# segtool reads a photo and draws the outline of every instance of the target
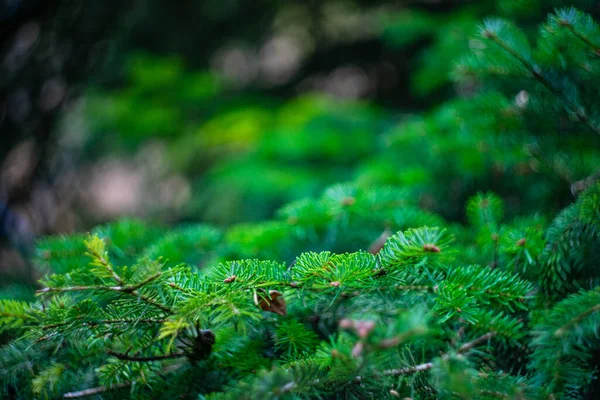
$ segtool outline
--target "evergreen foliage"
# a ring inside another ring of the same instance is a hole
[[[0,299],[0,331],[12,339],[0,348],[0,393],[9,398],[91,398],[300,399],[437,398],[516,399],[594,398],[599,393],[596,387],[600,299],[600,277],[597,272],[600,250],[600,182],[596,182],[600,118],[596,92],[600,29],[590,16],[570,8],[557,10],[542,24],[534,47],[528,35],[506,19],[487,19],[470,43],[471,53],[460,61],[453,76],[459,85],[481,87],[472,97],[449,101],[430,113],[402,122],[383,134],[380,145],[323,140],[322,153],[313,157],[329,158],[327,143],[339,144],[348,158],[374,156],[357,171],[355,182],[330,185],[321,194],[287,203],[270,221],[241,223],[224,229],[197,223],[171,229],[129,219],[97,227],[88,234],[46,238],[39,243],[36,263],[43,276],[35,300]],[[258,149],[268,154],[286,138],[284,134],[262,142]],[[502,180],[499,195],[478,184],[493,175]],[[377,175],[377,165],[401,165],[396,174]],[[466,210],[466,224],[448,222],[459,213],[452,209],[460,199],[461,214]],[[290,146],[289,159],[312,150],[312,146]],[[557,214],[552,212],[563,203],[571,188],[577,199]],[[431,188],[424,180],[437,180],[448,183]],[[449,177],[462,177],[454,187]],[[416,25],[413,35],[420,35],[423,29]],[[433,205],[422,204],[431,195]],[[403,154],[400,163],[392,155]]]

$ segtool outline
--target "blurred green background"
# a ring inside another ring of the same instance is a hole
[[[14,280],[29,272],[27,257],[37,236],[87,230],[94,225],[124,216],[142,218],[165,224],[199,221],[225,226],[271,218],[284,203],[320,194],[325,187],[338,182],[353,182],[362,187],[384,185],[402,186],[423,209],[437,212],[450,221],[464,221],[466,199],[478,191],[493,190],[505,199],[509,216],[533,211],[552,212],[572,200],[568,185],[593,173],[600,160],[594,148],[580,146],[577,163],[569,162],[564,142],[544,140],[543,145],[554,147],[550,160],[538,155],[539,142],[514,139],[532,126],[513,110],[528,103],[527,93],[515,82],[501,83],[497,90],[510,93],[510,98],[492,90],[472,101],[482,85],[477,78],[457,78],[456,61],[479,45],[472,37],[483,17],[494,15],[510,18],[533,37],[546,14],[556,7],[573,4],[597,17],[599,12],[595,1],[526,0],[447,1],[441,0],[389,1],[328,0],[314,1],[237,0],[164,2],[156,0],[90,2],[69,1],[0,0],[0,272]]]

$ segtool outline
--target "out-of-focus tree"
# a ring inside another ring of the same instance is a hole
[[[61,231],[71,227],[68,209],[72,194],[61,189],[61,180],[69,177],[56,175],[56,140],[55,129],[61,111],[99,72],[117,38],[128,26],[130,2],[82,2],[67,0],[44,1],[28,0],[3,0],[0,5],[0,240],[14,244],[20,252],[27,251],[33,234]],[[14,251],[0,251],[0,266],[17,266],[23,262]]]
[[[280,101],[308,92],[324,92],[337,98],[367,100],[405,114],[432,108],[457,93],[464,97],[477,91],[477,81],[455,85],[451,75],[451,60],[466,51],[478,20],[488,14],[504,15],[520,22],[527,34],[535,33],[539,16],[569,2],[595,15],[593,1],[383,1],[336,0],[316,1],[193,1],[163,2],[156,0],[98,3],[69,1],[3,0],[0,4],[0,131],[0,203],[3,237],[25,250],[29,237],[42,233],[72,231],[123,214],[155,217],[168,220],[208,218],[221,224],[264,217],[285,201],[317,192],[328,183],[358,177],[364,182],[404,183],[422,181],[424,169],[413,165],[411,170],[393,178],[373,152],[387,148],[390,127],[403,117],[368,106],[342,105],[342,114],[335,111],[339,104],[314,97],[288,103]],[[453,218],[460,218],[460,210],[431,205],[432,194],[423,193],[423,202]],[[464,200],[473,191],[475,179],[454,192]],[[0,251],[0,265],[18,264],[17,258]],[[356,144],[346,142],[343,136],[351,132]],[[278,153],[283,147],[298,154]],[[295,115],[305,115],[304,121],[293,120]],[[135,193],[144,201],[138,202],[129,193]],[[134,57],[139,51],[152,56]]]

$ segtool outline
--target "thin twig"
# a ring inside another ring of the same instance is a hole
[[[161,276],[161,272],[157,272],[140,282],[136,284],[128,286],[129,291],[130,290],[136,290],[157,279]]]
[[[479,345],[487,341],[496,335],[496,332],[489,332],[477,338],[470,342],[463,344],[457,351],[457,353],[461,354],[466,352]]]
[[[394,288],[401,291],[416,291],[429,292],[436,293],[438,289],[437,285],[433,286],[423,285],[398,285]]]
[[[165,319],[117,319],[113,320],[106,320],[92,321],[83,323],[83,326],[95,326],[103,324],[107,325],[114,324],[118,324],[131,323],[129,324],[146,323],[150,324],[155,323],[161,323],[165,322]],[[69,325],[72,323],[70,322],[64,322],[62,323],[58,323],[42,326],[43,330],[53,329],[59,327]]]
[[[91,396],[103,393],[109,390],[119,389],[131,386],[131,383],[122,383],[112,387],[100,386],[72,392],[65,393],[63,396],[65,398],[79,398]]]
[[[145,302],[154,306],[169,314],[174,314],[173,310],[169,307],[160,303],[155,300],[140,293],[138,289],[156,279],[162,274],[157,273],[134,285],[116,286],[77,286],[55,287],[49,287],[38,290],[35,294],[41,294],[55,292],[84,291],[111,291],[128,294],[137,297]]]
[[[36,294],[41,294],[55,292],[83,291],[92,290],[96,290],[101,291],[99,290],[111,291],[126,292],[126,286],[67,286],[65,287],[47,287],[36,291]]]
[[[574,326],[578,324],[584,319],[588,316],[596,312],[600,311],[600,305],[596,305],[586,310],[570,320],[564,325],[560,328],[555,331],[554,334],[555,337],[560,337],[564,335],[567,330]]]
[[[404,375],[427,370],[431,369],[433,366],[433,362],[428,362],[419,365],[397,369],[392,369],[383,371],[383,375],[389,376],[393,376]],[[470,342],[464,344],[455,351],[459,354],[464,353],[481,344],[487,341],[494,336],[495,336],[496,332],[490,332],[486,334],[477,338]],[[447,353],[440,358],[447,359],[451,356]]]
[[[123,353],[119,353],[108,349],[107,354],[111,355],[119,359],[128,361],[132,361],[147,362],[156,361],[168,359],[181,358],[189,356],[189,354],[185,353],[169,354],[165,355],[149,356],[145,357],[141,356],[131,356],[127,354]]]
[[[432,369],[433,365],[432,361],[427,363],[424,363],[419,365],[403,368],[397,369],[385,370],[382,375],[391,376],[405,375]]]
[[[54,292],[80,291],[93,290],[101,290],[114,291],[128,293],[133,293],[138,289],[160,277],[161,273],[157,273],[134,285],[106,286],[102,286],[98,285],[94,286],[77,286],[55,287],[47,287],[36,291],[36,294],[40,294]]]

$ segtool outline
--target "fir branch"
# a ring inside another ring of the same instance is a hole
[[[405,375],[428,370],[433,367],[433,362],[428,362],[414,366],[397,369],[392,369],[383,371],[383,375],[388,376],[396,376]],[[494,332],[489,332],[469,342],[464,344],[457,349],[456,354],[463,354],[487,341],[497,334]],[[442,359],[447,359],[451,356],[447,353],[441,356]]]
[[[456,285],[456,288],[461,289],[465,289],[470,292],[481,292],[489,295],[496,296],[520,303],[524,303],[535,297],[533,296],[524,296],[514,295],[510,293],[507,293],[501,289],[496,290],[490,289],[486,289],[482,291],[481,287],[469,285]],[[408,291],[425,292],[437,294],[441,285],[397,285],[393,287],[400,291]],[[386,290],[386,287],[382,287],[377,290]]]
[[[47,287],[36,291],[37,295],[48,293],[59,292],[57,293],[76,291],[110,291],[128,294],[136,297],[147,303],[156,307],[169,314],[174,314],[174,311],[169,307],[160,303],[153,299],[140,293],[138,289],[155,280],[162,275],[161,273],[157,273],[136,284],[124,286],[77,286],[55,287]]]
[[[20,301],[5,299],[0,299],[0,333],[5,329],[13,329],[22,326],[27,321],[32,319],[32,315],[28,314],[30,310],[30,306],[28,303]]]
[[[82,291],[91,290],[107,290],[128,293],[134,293],[138,289],[155,280],[161,276],[161,272],[152,275],[140,282],[132,285],[110,286],[78,286],[56,287],[47,287],[36,291],[36,294],[40,294],[52,292]]]
[[[600,127],[595,126],[590,120],[587,115],[585,108],[573,102],[559,89],[554,86],[542,73],[539,67],[537,67],[499,38],[497,34],[486,29],[483,34],[486,38],[490,39],[507,52],[523,65],[532,75],[536,79],[550,92],[558,98],[570,108],[572,112],[576,114],[579,120],[600,136]]]
[[[126,388],[138,383],[135,381],[132,382],[125,382],[119,383],[109,386],[99,386],[81,390],[79,391],[68,392],[63,395],[63,398],[80,398],[92,396],[107,392]],[[172,372],[177,367],[173,366],[169,366],[158,373],[158,376],[164,376]]]
[[[84,242],[88,251],[88,255],[95,260],[97,264],[105,268],[113,278],[119,285],[123,285],[125,283],[122,279],[114,270],[110,264],[108,260],[108,256],[105,248],[103,240],[97,236],[93,236],[90,240]]]
[[[154,274],[149,276],[145,279],[135,284],[127,286],[128,290],[136,290],[157,279],[162,275],[161,272],[158,272]]]
[[[174,311],[169,307],[160,303],[153,299],[147,296],[141,294],[136,291],[132,292],[130,294],[142,300],[147,303],[156,307],[168,314],[174,314]]]
[[[563,24],[571,33],[578,38],[583,42],[590,47],[596,56],[600,56],[600,48],[595,45],[591,40],[576,30],[574,26],[571,24],[565,21],[567,23]]]
[[[97,326],[103,324],[107,325],[118,324],[138,324],[136,323],[160,324],[166,321],[165,319],[116,319],[114,320],[105,320],[85,322],[82,326]],[[47,330],[69,325],[73,323],[73,321],[69,322],[65,322],[46,325],[41,327],[42,330]],[[77,319],[82,319],[85,317],[81,317]]]
[[[596,56],[600,56],[600,48],[590,39],[583,33],[576,29],[574,22],[585,23],[582,19],[586,19],[586,17],[590,17],[584,15],[573,8],[562,10],[557,10],[557,16],[553,17],[558,24],[558,25],[567,29],[582,42],[588,46],[589,46]]]
[[[111,355],[121,360],[129,361],[146,362],[156,361],[168,359],[181,358],[190,356],[192,354],[186,353],[168,354],[164,355],[150,356],[131,356],[125,353],[119,353],[108,349],[107,354]]]
[[[559,337],[563,336],[566,332],[568,330],[574,326],[580,323],[587,317],[596,312],[600,311],[600,304],[592,307],[579,314],[570,320],[565,324],[554,332],[554,337]]]
[[[395,288],[396,290],[405,291],[411,291],[426,292],[437,293],[438,289],[438,285],[431,286],[425,285],[396,285]],[[382,291],[386,288],[381,288]]]

